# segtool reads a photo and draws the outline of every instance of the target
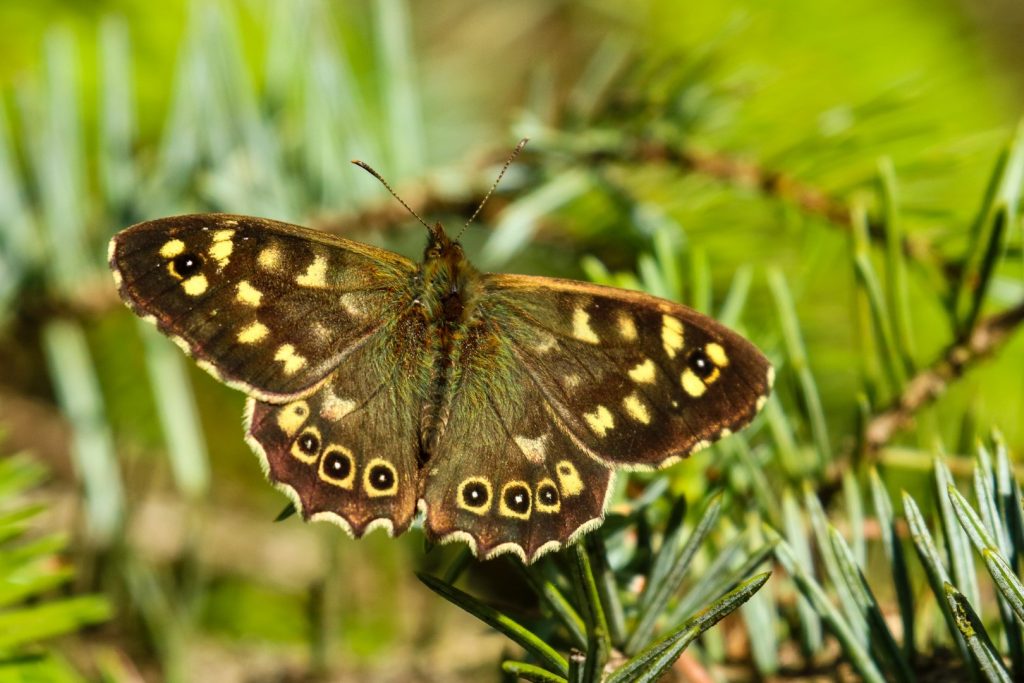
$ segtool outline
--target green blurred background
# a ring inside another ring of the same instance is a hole
[[[327,229],[418,257],[425,237],[370,177],[347,162],[355,157],[369,162],[429,219],[457,225],[467,217],[518,138],[534,139],[464,242],[473,261],[487,269],[601,279],[677,298],[720,316],[736,287],[748,287],[738,325],[786,368],[792,367],[765,272],[777,268],[789,284],[829,430],[792,418],[798,450],[849,451],[863,425],[862,407],[883,408],[901,388],[880,363],[851,258],[851,221],[820,209],[813,197],[874,217],[885,211],[877,186],[887,168],[898,181],[898,214],[908,256],[906,373],[928,366],[950,345],[949,299],[995,160],[1016,126],[1024,99],[1024,6],[1007,1],[947,0],[548,2],[240,0],[236,2],[0,0],[0,441],[0,454],[43,464],[48,477],[27,495],[47,509],[33,524],[33,534],[60,530],[69,540],[56,561],[78,567],[61,595],[102,594],[113,610],[105,623],[58,642],[47,667],[112,680],[499,680],[495,662],[508,643],[422,589],[411,570],[441,566],[453,549],[425,550],[421,533],[350,541],[335,527],[272,521],[286,501],[267,484],[241,436],[242,395],[220,386],[120,306],[104,263],[106,241],[115,231],[141,220],[202,209],[260,215]],[[1015,336],[918,415],[917,426],[880,451],[893,489],[923,490],[922,475],[936,449],[960,455],[997,424],[1016,455],[1024,451],[1024,337]],[[983,301],[982,316],[1024,300],[1019,216],[1013,215],[1002,260]],[[728,477],[718,448],[666,471],[675,490],[695,494]],[[779,393],[783,415],[809,413],[784,369]],[[792,483],[808,473],[782,469],[765,454],[765,471]],[[484,591],[501,581],[501,567],[476,574]],[[662,156],[662,149],[686,149],[683,161]],[[755,446],[768,430],[762,420],[752,429]]]

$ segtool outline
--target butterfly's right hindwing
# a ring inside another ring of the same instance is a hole
[[[386,251],[314,231],[264,219],[218,214],[177,216],[141,224],[115,235],[110,244],[110,261],[121,296],[136,313],[153,322],[219,379],[263,401],[282,402],[308,394],[350,353],[369,338],[384,321],[397,319],[413,300],[412,283],[417,268],[412,262]]]

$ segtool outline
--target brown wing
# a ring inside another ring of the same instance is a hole
[[[770,390],[773,372],[768,360],[752,343],[710,318],[684,306],[644,294],[565,280],[513,275],[486,275],[479,310],[505,335],[518,365],[529,369],[529,376],[559,425],[593,457],[612,466],[662,467],[748,424],[763,405]]]
[[[638,293],[556,279],[506,275],[486,275],[470,298],[472,318],[451,360],[452,373],[442,405],[442,427],[423,482],[426,533],[442,540],[465,540],[481,558],[512,551],[529,563],[601,522],[615,467],[661,467],[747,424],[763,404],[771,385],[771,367],[763,355],[748,341],[709,318],[683,306]]]
[[[591,458],[572,434],[560,428],[557,417],[532,376],[536,369],[519,363],[501,330],[487,323],[475,327],[457,350],[452,365],[455,369],[446,403],[447,419],[425,472],[422,494],[427,535],[442,542],[457,540],[467,542],[477,556],[484,559],[503,553],[513,553],[528,563],[601,523],[614,474],[607,466]]]
[[[311,230],[265,219],[219,214],[202,214],[167,218],[136,225],[117,234],[111,241],[109,259],[120,294],[133,311],[154,323],[217,378],[263,401],[284,402],[309,392],[380,327],[382,321],[397,319],[414,298],[411,288],[417,266],[396,254]]]
[[[423,397],[416,387],[423,386],[423,373],[430,369],[426,360],[425,327],[422,318],[413,312],[386,324],[381,333],[353,351],[315,392],[281,406],[249,399],[246,421],[247,439],[260,459],[268,478],[291,498],[306,520],[323,519],[337,523],[356,537],[377,526],[384,526],[392,536],[407,529],[415,513],[418,489],[419,419]]]

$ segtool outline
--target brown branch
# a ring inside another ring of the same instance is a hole
[[[625,159],[644,162],[659,161],[675,164],[686,170],[704,175],[737,188],[755,191],[763,195],[794,206],[804,213],[821,219],[849,232],[853,225],[853,210],[849,202],[781,171],[769,169],[749,160],[717,151],[709,151],[691,147],[678,149],[661,143],[641,145],[624,155]],[[904,236],[902,242],[903,253],[909,258],[919,261],[937,264],[946,272],[950,267],[929,242]],[[869,237],[876,242],[883,242],[886,238],[884,226],[877,222],[871,222],[868,227]]]
[[[870,420],[864,431],[864,445],[868,454],[874,454],[892,439],[896,433],[912,424],[914,415],[923,407],[933,402],[942,394],[949,383],[961,376],[973,365],[997,351],[1024,321],[1024,300],[1015,306],[979,322],[966,340],[952,344],[934,364],[911,379],[903,392],[891,406]]]
[[[936,401],[944,392],[950,383],[960,377],[972,367],[994,354],[1007,343],[1016,330],[1024,323],[1024,300],[1014,306],[979,321],[966,340],[953,342],[931,366],[921,371],[908,382],[902,394],[885,409],[869,420],[862,433],[862,448],[858,454],[863,461],[872,462],[876,460],[881,450],[901,431],[911,426],[918,411]],[[848,469],[854,453],[849,451],[832,461],[818,488],[818,494],[824,505],[840,490],[842,473]]]

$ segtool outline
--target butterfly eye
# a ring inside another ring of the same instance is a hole
[[[170,265],[172,274],[181,279],[185,279],[200,271],[203,265],[203,258],[197,254],[189,253],[183,253],[173,258]]]
[[[688,366],[696,375],[702,379],[708,378],[715,370],[715,366],[704,350],[698,349],[690,353],[687,362]]]

